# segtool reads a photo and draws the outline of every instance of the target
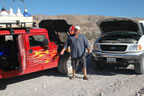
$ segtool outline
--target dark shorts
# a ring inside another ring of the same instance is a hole
[[[72,65],[73,69],[77,69],[79,65],[83,67],[81,68],[86,68],[86,59],[84,55],[83,57],[79,58],[73,58],[71,59],[72,63]]]

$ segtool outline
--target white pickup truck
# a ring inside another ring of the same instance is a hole
[[[117,17],[119,18],[109,18],[102,20],[98,22],[97,23],[101,31],[101,35],[95,42],[93,46],[92,56],[92,60],[96,63],[93,64],[99,68],[101,68],[107,66],[114,65],[114,67],[124,66],[125,67],[129,65],[129,64],[133,64],[134,65],[134,69],[136,73],[143,74],[144,72],[144,26],[143,28],[144,21],[140,21],[138,22],[133,19],[129,18],[121,18]]]

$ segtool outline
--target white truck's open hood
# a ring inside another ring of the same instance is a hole
[[[123,30],[128,31],[139,32],[140,31],[139,28],[138,22],[130,18],[108,18],[103,20],[102,20],[98,22],[97,23],[97,24],[99,27],[102,33],[102,34],[108,32],[117,31],[121,30],[125,31]]]

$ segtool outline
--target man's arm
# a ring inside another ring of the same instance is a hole
[[[60,55],[63,55],[66,49],[68,48],[69,44],[69,37],[66,41],[64,48],[61,50]]]
[[[88,41],[88,40],[83,34],[84,38],[85,46],[87,50],[88,54],[92,53],[91,52],[90,47]]]

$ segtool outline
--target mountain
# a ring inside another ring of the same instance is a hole
[[[100,35],[100,31],[97,25],[96,26],[96,22],[100,21],[98,20],[104,20],[102,19],[113,17],[111,16],[104,16],[88,15],[84,15],[86,16],[80,15],[63,15],[53,16],[39,15],[35,15],[37,16],[33,16],[35,22],[39,23],[41,20],[45,20],[47,19],[51,20],[62,19],[66,20],[68,24],[77,25],[79,25],[81,28],[81,33],[85,34],[88,39],[95,39]],[[140,20],[144,20],[144,18],[140,18],[136,17],[137,18],[132,18],[138,21]]]

